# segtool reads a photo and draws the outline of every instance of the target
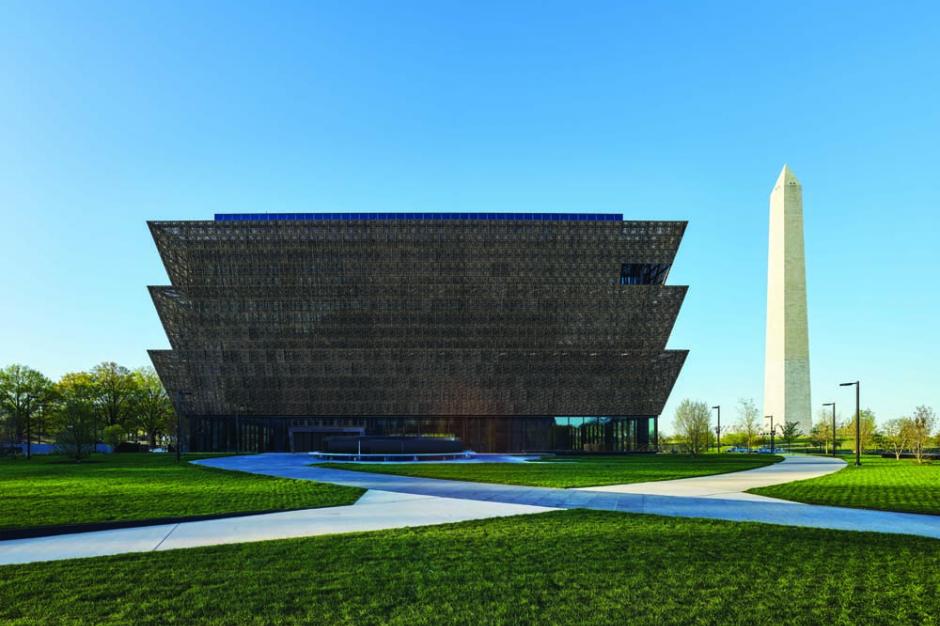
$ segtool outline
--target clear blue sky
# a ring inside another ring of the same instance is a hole
[[[147,364],[146,348],[168,346],[145,286],[168,282],[144,220],[210,218],[214,211],[616,211],[636,219],[687,219],[690,224],[669,282],[692,285],[670,344],[692,350],[665,412],[668,424],[677,401],[686,396],[724,405],[729,420],[737,397],[762,397],[768,194],[784,161],[791,165],[804,184],[814,406],[835,399],[847,413],[853,396],[836,383],[862,378],[863,400],[883,421],[925,402],[939,409],[940,295],[940,7],[936,2],[478,2],[344,2],[285,3],[2,2],[0,13],[0,363],[25,362],[54,376],[110,359],[132,366]]]

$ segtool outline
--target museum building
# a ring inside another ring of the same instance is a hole
[[[184,446],[193,451],[314,451],[340,436],[455,438],[476,452],[627,452],[656,450],[659,417],[688,352],[665,348],[687,288],[665,284],[687,223],[678,221],[627,221],[619,214],[447,213],[306,213],[302,214],[217,214],[212,221],[153,221],[148,223],[172,285],[149,288],[172,349],[150,351],[151,359],[177,410],[185,417]]]

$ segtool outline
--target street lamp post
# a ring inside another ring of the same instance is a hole
[[[768,415],[770,416],[765,416],[765,419],[770,418],[770,426],[771,448],[771,454],[775,454],[775,448],[774,439],[775,431],[773,419],[773,415]]]
[[[856,412],[855,421],[856,457],[855,466],[861,466],[860,455],[860,381],[841,383],[840,386],[856,386]]]
[[[824,403],[823,406],[832,406],[832,451],[831,456],[836,457],[836,405],[835,401],[830,403]]]
[[[712,407],[713,409],[717,410],[717,422],[716,433],[717,453],[720,454],[721,445],[720,438],[721,427],[720,418],[720,404]]]
[[[180,462],[181,458],[182,434],[182,417],[184,402],[185,398],[191,395],[190,391],[179,390],[177,393],[177,401],[176,410],[177,418],[176,441],[176,461]]]

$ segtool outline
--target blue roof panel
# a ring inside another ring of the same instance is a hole
[[[214,221],[261,221],[284,220],[517,220],[550,221],[623,221],[622,214],[605,213],[601,214],[595,213],[215,213]]]

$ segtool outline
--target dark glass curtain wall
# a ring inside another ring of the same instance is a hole
[[[430,417],[284,417],[280,418],[197,416],[189,418],[189,449],[193,451],[230,451],[253,452],[280,451],[306,452],[320,449],[324,437],[337,434],[389,436],[455,437],[462,440],[467,448],[479,452],[536,452],[543,451],[599,453],[652,451],[656,449],[657,423],[656,417],[588,416],[534,417],[530,416]]]

